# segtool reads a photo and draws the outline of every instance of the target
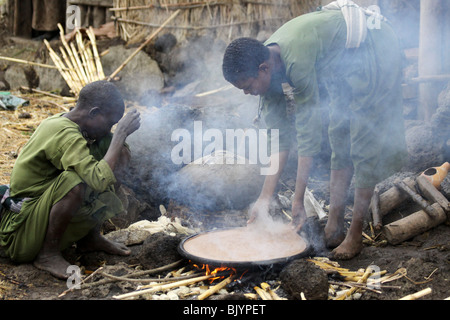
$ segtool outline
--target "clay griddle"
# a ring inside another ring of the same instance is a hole
[[[205,232],[190,237],[182,241],[179,247],[179,253],[191,260],[205,264],[230,266],[265,265],[288,261],[293,258],[302,256],[308,253],[309,249],[308,243],[292,229],[287,227],[281,232],[261,231],[254,228],[246,227]]]

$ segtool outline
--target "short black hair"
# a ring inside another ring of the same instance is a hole
[[[270,51],[264,44],[257,40],[252,38],[242,37],[244,38],[239,38],[231,42],[226,49],[224,55],[222,67],[224,78],[229,82],[233,84],[240,80],[245,80],[251,77],[255,78],[258,76],[259,66],[264,62],[268,60],[270,56]]]
[[[116,86],[112,83],[108,81],[104,80],[92,82],[83,87],[79,94],[77,103],[77,107],[82,109],[87,108],[97,107],[103,110],[109,110],[117,108],[124,108],[124,101],[122,96]]]

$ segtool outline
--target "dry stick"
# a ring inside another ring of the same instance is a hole
[[[69,72],[73,81],[74,85],[75,85],[77,90],[76,94],[77,94],[81,91],[82,87],[81,82],[71,62],[64,49],[65,48],[60,47],[60,50],[61,54],[69,69]]]
[[[432,289],[431,288],[427,288],[413,294],[411,294],[399,299],[400,300],[414,300],[418,298],[420,298],[431,293],[432,291]]]
[[[48,68],[53,69],[58,69],[58,67],[56,66],[46,64],[38,63],[20,59],[12,58],[8,57],[0,56],[0,60],[4,60],[14,62],[31,65],[35,66]]]
[[[93,29],[91,25],[87,31],[87,34],[91,42],[92,46],[92,48],[96,64],[98,76],[100,80],[103,80],[105,77],[104,71],[98,51],[95,34]]]
[[[64,32],[63,28],[60,23],[59,25],[58,23],[58,27],[60,30],[60,37],[64,47],[67,52],[74,70],[77,73],[78,77],[81,87],[85,86],[88,83],[86,83],[82,73],[77,66],[78,66],[78,64],[75,58],[74,53],[64,37]]]
[[[370,265],[366,270],[362,277],[356,282],[359,284],[365,283],[363,282],[366,281],[372,273],[373,270]],[[344,299],[352,294],[354,294],[352,293],[358,289],[359,288],[353,287],[351,288],[343,294],[336,298],[336,300],[344,300]]]
[[[67,102],[76,102],[77,99],[76,98],[60,96],[60,95],[53,94],[49,92],[43,91],[38,89],[21,86],[22,91],[23,90],[30,91],[41,94],[49,96],[55,98],[57,98],[65,100]]]
[[[50,54],[50,56],[53,61],[58,68],[58,70],[72,91],[75,91],[75,88],[72,82],[67,74],[62,68],[62,62],[59,57],[54,51],[51,47],[48,41],[44,39],[44,42],[48,49]]]
[[[173,268],[177,266],[183,262],[183,259],[170,264],[157,268],[134,273],[134,274],[125,275],[124,277],[130,277],[132,276],[137,277],[145,275],[153,274]],[[118,280],[112,279],[105,279],[99,281],[87,284],[83,287],[82,285],[82,289],[93,286],[106,284],[109,283],[117,281]]]
[[[408,186],[401,180],[399,180],[394,183],[400,188],[400,189],[411,197],[413,201],[420,205],[420,206],[431,218],[435,218],[439,215],[432,206],[430,206],[426,200],[419,194]]]
[[[216,285],[210,288],[198,296],[198,300],[203,300],[207,298],[213,294],[217,292],[226,286],[230,283],[231,283],[234,277],[234,275],[231,275],[231,276],[222,281]]]
[[[382,220],[380,212],[380,203],[379,190],[375,188],[372,198],[372,205],[371,207],[373,224],[374,228],[378,231],[381,229],[382,225]]]
[[[140,279],[134,278],[122,277],[116,276],[102,272],[104,273],[101,274],[108,278],[119,281],[138,282],[142,283],[155,282],[165,282],[176,281],[194,278],[204,274],[205,273],[199,273],[188,275],[175,277],[163,278]]]
[[[272,300],[284,300],[275,293],[270,287],[271,286],[266,283],[261,283],[261,288],[267,292],[270,296]]]
[[[263,300],[272,300],[272,298],[269,293],[257,286],[255,286],[254,289],[261,298]]]
[[[114,296],[113,297],[113,298],[118,299],[125,299],[134,297],[139,296],[143,294],[152,293],[160,291],[168,290],[174,288],[191,284],[205,280],[210,279],[208,278],[216,277],[216,275],[204,275],[206,276],[201,276],[196,278],[185,280],[180,281],[164,285],[158,286],[154,286],[148,289],[140,290],[135,291],[130,293]]]
[[[450,211],[450,203],[444,195],[435,187],[431,184],[431,183],[425,176],[419,175],[416,179],[417,184],[421,192],[421,194],[431,202],[437,202],[446,212]]]
[[[89,83],[89,81],[86,74],[79,56],[76,48],[73,42],[71,42],[70,45],[71,50],[73,54],[74,58],[76,62],[76,67],[80,74],[85,84],[85,85]]]
[[[141,44],[141,46],[132,53],[113,73],[109,76],[107,80],[110,81],[132,60],[152,39],[172,20],[180,13],[180,10],[177,10],[154,32],[153,33],[145,42]]]
[[[80,285],[86,282],[87,281],[103,269],[103,267],[100,267],[87,277],[81,281]],[[75,290],[75,286],[74,286],[70,288],[61,293],[58,297],[61,297],[65,295],[69,292]]]
[[[83,68],[84,69],[89,83],[93,81],[92,76],[92,72],[90,69],[90,67],[86,58],[85,49],[81,33],[78,29],[76,35],[76,42],[78,47],[78,51],[80,56]]]
[[[92,76],[95,81],[96,81],[100,80],[98,76],[97,68],[92,51],[90,44],[91,44],[90,41],[86,44],[85,50],[88,62],[92,71]]]

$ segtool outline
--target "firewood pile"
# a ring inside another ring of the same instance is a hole
[[[88,42],[84,40],[80,30],[76,30],[76,41],[67,42],[64,35],[65,34],[61,24],[57,24],[60,30],[60,38],[63,45],[58,48],[62,58],[54,51],[47,40],[43,40],[50,54],[52,60],[74,95],[77,96],[83,87],[87,84],[96,81],[105,79],[105,76],[97,47],[95,34],[92,27],[86,30],[86,34],[89,38]]]
[[[380,231],[387,242],[394,245],[398,244],[426,231],[450,220],[450,204],[446,197],[440,191],[440,186],[450,168],[449,162],[447,162],[440,166],[427,169],[416,177],[410,177],[403,179],[395,179],[393,187],[381,194],[376,189],[372,200],[370,209],[372,216],[371,230]],[[409,201],[418,207],[418,211],[383,226],[383,218],[400,206]]]

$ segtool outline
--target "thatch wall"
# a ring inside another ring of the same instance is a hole
[[[255,37],[259,31],[273,31],[286,21],[301,14],[312,11],[320,4],[321,0],[114,0],[113,12],[117,23],[117,30],[123,40],[130,42],[140,42],[164,23],[175,10],[181,9],[181,12],[163,29],[173,34],[180,40],[191,36],[212,35],[227,41],[240,36],[250,36]]]

